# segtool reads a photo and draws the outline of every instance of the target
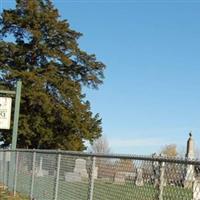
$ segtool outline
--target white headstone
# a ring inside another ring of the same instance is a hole
[[[144,185],[143,178],[143,170],[140,168],[137,169],[137,174],[136,181],[135,182],[136,186],[143,186]]]
[[[68,182],[81,182],[81,177],[79,173],[73,172],[64,172],[65,181]]]
[[[39,177],[48,176],[49,175],[49,171],[47,170],[42,169],[43,161],[43,157],[40,157],[39,167],[36,167],[36,176]]]
[[[84,178],[88,178],[88,175],[86,167],[86,160],[82,159],[76,159],[75,163],[74,172],[80,174],[81,177]]]
[[[117,172],[115,175],[114,180],[114,184],[123,184],[121,185],[125,184],[125,174],[122,172]]]
[[[193,186],[193,200],[200,200],[200,181],[196,181],[198,180],[194,181]]]

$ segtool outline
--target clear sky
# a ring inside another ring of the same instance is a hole
[[[87,98],[90,100],[93,112],[99,113],[103,121],[103,131],[107,138],[111,146],[112,152],[135,154],[148,154],[158,151],[166,144],[177,144],[180,148],[185,146],[189,131],[192,130],[196,143],[200,148],[200,1],[186,1],[182,0],[176,1],[161,1],[107,0],[78,0],[53,0],[54,4],[60,11],[61,17],[68,20],[72,28],[84,34],[79,41],[81,48],[91,53],[95,53],[98,59],[104,62],[107,66],[104,84],[96,91],[86,90]],[[0,0],[1,9],[15,6],[14,0]]]

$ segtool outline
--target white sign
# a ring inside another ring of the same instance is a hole
[[[11,113],[11,111],[12,99],[7,97],[0,97],[0,129],[10,129]]]

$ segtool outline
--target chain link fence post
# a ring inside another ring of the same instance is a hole
[[[5,156],[6,152],[4,150],[3,153],[3,189],[7,188],[5,187],[6,181],[6,172],[7,174],[6,169],[6,160]]]
[[[17,181],[18,167],[18,166],[19,152],[16,152],[16,156],[15,169],[14,179],[14,183],[13,190],[14,196],[16,196],[16,193]]]
[[[33,150],[33,154],[32,167],[32,173],[31,184],[30,199],[33,199],[33,194],[35,177],[35,170],[36,158],[36,154],[35,150]]]
[[[1,169],[0,167],[1,172],[0,170],[1,174],[0,177],[2,178],[0,178],[2,183],[3,183],[3,178],[4,174],[3,170],[4,166],[3,157],[4,154],[2,150],[0,153],[0,159],[1,167],[0,165]]]
[[[94,186],[94,172],[95,168],[96,158],[95,156],[92,156],[91,170],[89,178],[89,187],[88,200],[93,200]]]
[[[6,172],[6,189],[9,189],[9,163],[10,165],[9,160],[8,158],[9,158],[8,154],[9,156],[8,152],[8,150],[5,155],[5,160],[6,166],[5,164]]]
[[[59,151],[58,149],[57,161],[57,165],[56,176],[55,189],[54,196],[54,200],[57,200],[58,196],[59,181],[60,169],[61,155],[59,152]]]
[[[160,162],[160,173],[159,188],[159,198],[157,199],[162,200],[163,200],[163,196],[164,182],[164,178],[165,164],[164,162]]]

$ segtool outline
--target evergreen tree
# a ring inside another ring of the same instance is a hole
[[[16,0],[16,8],[2,11],[0,21],[0,89],[13,89],[17,80],[21,79],[23,84],[18,137],[17,148],[44,148],[74,150],[85,150],[84,141],[87,140],[91,142],[101,136],[101,120],[97,114],[95,115],[91,112],[90,103],[85,100],[85,94],[81,91],[84,86],[96,89],[102,83],[103,77],[104,64],[96,59],[94,54],[91,55],[80,49],[77,41],[82,34],[71,29],[67,20],[61,20],[58,11],[54,6],[50,0]],[[8,146],[11,142],[11,131],[7,131],[1,130],[1,140],[4,146]]]

